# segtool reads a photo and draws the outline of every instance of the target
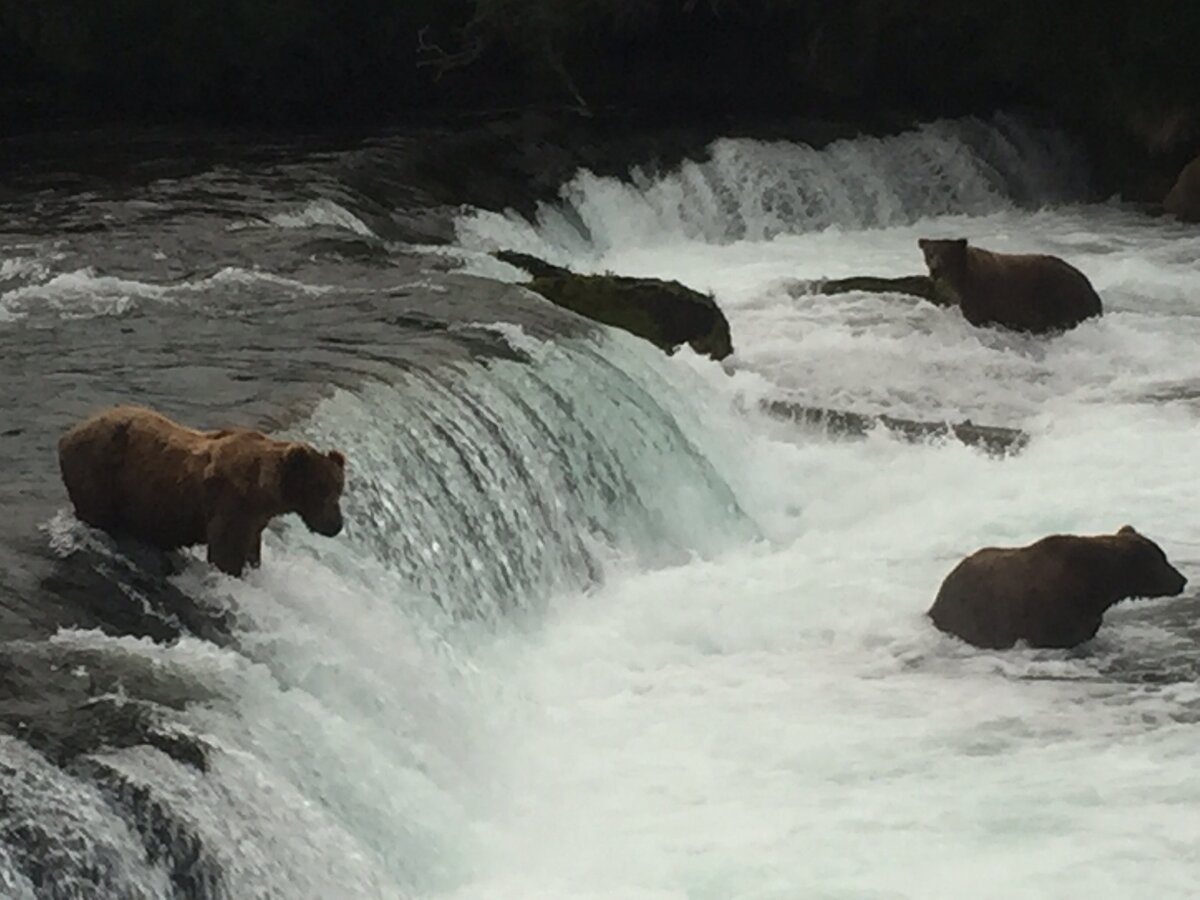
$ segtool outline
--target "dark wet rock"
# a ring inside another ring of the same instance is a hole
[[[45,808],[27,798],[20,803],[0,793],[0,840],[4,862],[17,871],[36,897],[48,900],[89,897],[111,900],[157,900],[152,893],[128,877],[137,869],[137,862],[123,857],[124,846],[109,842],[106,835],[91,833],[87,823],[60,813],[61,797],[55,796],[53,787],[42,784],[26,769],[22,771],[10,770],[8,764],[0,763],[0,780],[19,779],[25,791],[47,790]]]
[[[203,771],[207,769],[208,747],[202,740],[167,721],[168,711],[183,709],[188,703],[211,700],[214,695],[199,685],[172,676],[146,659],[19,642],[0,645],[0,728],[22,739],[59,766],[103,748],[122,748],[145,744],[152,746],[180,762]]]
[[[1163,203],[1164,210],[1187,222],[1200,222],[1200,155],[1184,167]]]
[[[594,321],[619,328],[649,341],[668,353],[685,343],[698,352],[720,361],[733,351],[728,322],[712,296],[695,291],[675,281],[612,275],[586,275],[574,273],[522,254],[499,253],[497,258],[531,272],[534,276],[527,286],[553,303]]]
[[[992,455],[1000,456],[1018,453],[1028,443],[1029,435],[1017,429],[995,426],[976,425],[968,420],[960,423],[915,421],[886,415],[874,415],[805,405],[783,400],[773,400],[762,403],[763,409],[775,417],[821,428],[831,434],[839,437],[862,438],[879,426],[906,440],[914,442],[948,438],[953,438],[968,446],[979,448]]]
[[[77,548],[57,562],[41,584],[43,591],[54,596],[76,598],[91,625],[113,635],[130,634],[168,643],[185,634],[190,634],[223,646],[231,642],[233,620],[229,610],[217,607],[211,601],[191,596],[166,579],[178,571],[181,557],[160,552],[132,541],[112,542],[98,535],[100,546]],[[118,549],[110,553],[110,544]]]
[[[568,269],[548,262],[532,255],[513,251],[500,251],[493,254],[496,258],[510,265],[524,270],[535,278],[549,278],[566,277],[574,274]]]
[[[215,694],[195,681],[136,654],[114,654],[107,648],[84,650],[41,643],[11,642],[0,646],[0,731],[21,739],[15,746],[41,765],[62,771],[52,779],[70,776],[95,784],[115,814],[125,819],[143,840],[150,865],[165,861],[178,898],[219,897],[220,867],[206,857],[199,841],[163,802],[155,799],[147,788],[133,785],[113,766],[100,760],[105,753],[148,746],[198,774],[207,773],[212,749],[204,739],[171,720],[186,704],[214,700]],[[28,786],[27,816],[12,808],[0,790],[0,836],[30,881],[49,897],[80,895],[57,892],[60,884],[91,885],[104,897],[142,897],[123,873],[137,862],[108,854],[98,834],[81,843],[71,837],[66,820],[38,812],[39,804],[53,804],[60,785]],[[28,779],[31,769],[28,762],[10,776]],[[52,862],[69,847],[70,864]]]
[[[829,279],[803,283],[804,292],[825,295],[832,295],[854,292],[905,294],[915,296],[939,306],[957,306],[958,298],[944,282],[938,282],[925,274],[890,278],[870,276],[861,276],[838,279]]]
[[[136,782],[114,765],[101,759],[86,758],[72,767],[73,774],[94,783],[143,841],[150,864],[165,865],[176,897],[181,900],[197,898],[215,898],[228,896],[221,861],[207,850],[200,836],[188,821],[186,810],[173,805],[165,798],[156,797],[150,786]]]

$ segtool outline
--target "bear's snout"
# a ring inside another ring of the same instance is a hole
[[[300,511],[300,516],[312,534],[318,534],[324,538],[334,538],[341,533],[343,521],[341,504],[326,505],[324,509]]]
[[[1182,593],[1187,584],[1188,579],[1176,570],[1173,570],[1172,577],[1169,582],[1171,586],[1166,593],[1167,596],[1175,596]]]
[[[1145,596],[1152,597],[1161,597],[1176,596],[1182,593],[1188,582],[1187,578],[1169,563],[1165,563],[1155,574],[1153,578],[1144,583]]]
[[[325,511],[315,515],[304,515],[303,518],[308,528],[314,533],[328,537],[333,537],[339,534],[344,524],[342,513],[339,507],[335,507],[331,510]]]

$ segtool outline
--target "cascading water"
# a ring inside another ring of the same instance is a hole
[[[538,602],[558,591],[582,588],[598,579],[607,555],[616,553],[648,568],[685,559],[693,552],[710,554],[731,540],[745,539],[756,533],[729,487],[694,443],[704,433],[694,410],[678,398],[679,386],[666,379],[647,350],[622,334],[600,345],[588,341],[543,343],[511,327],[504,330],[522,358],[448,370],[412,370],[391,385],[372,385],[326,402],[306,424],[304,434],[323,444],[343,446],[361,468],[347,496],[348,541],[368,558],[384,562],[451,616],[499,617],[516,606]],[[599,388],[579,392],[580,383]]]
[[[325,269],[312,262],[311,237],[362,241],[366,211],[293,197],[264,209],[230,208],[220,224],[237,242],[260,242],[264,258],[289,262],[260,271],[239,254],[180,266],[170,285],[121,268],[119,281],[95,307],[62,278],[118,278],[77,248],[3,250],[0,339],[145,341],[146,321],[230,349],[230,383],[205,375],[213,390],[257,410],[275,368],[322,387],[302,413],[266,406],[286,434],[341,448],[351,460],[346,529],[336,540],[286,520],[268,532],[262,569],[234,581],[195,561],[164,581],[61,511],[44,527],[69,576],[78,559],[97,560],[133,606],[188,610],[184,623],[210,623],[169,643],[72,627],[46,641],[7,642],[0,677],[15,695],[54,683],[62,714],[48,716],[31,702],[26,729],[8,700],[0,702],[0,890],[6,897],[1190,897],[1199,870],[1188,847],[1197,836],[1195,594],[1115,609],[1095,642],[1074,651],[979,652],[938,634],[923,617],[941,579],[963,555],[985,544],[1019,544],[1053,531],[1103,532],[1132,521],[1194,580],[1200,544],[1190,512],[1200,503],[1193,472],[1200,319],[1187,287],[1194,277],[1195,234],[1117,204],[1084,205],[1077,160],[1060,137],[1004,117],[929,125],[910,134],[812,147],[722,139],[705,161],[624,181],[579,174],[533,223],[512,214],[466,213],[457,223],[461,246],[445,251],[475,271],[514,281],[518,273],[481,252],[506,247],[580,269],[671,277],[713,292],[731,321],[736,352],[727,370],[684,349],[671,358],[621,332],[572,330],[520,290],[446,278],[434,266],[399,276],[368,262]],[[1106,315],[1049,341],[970,328],[954,312],[892,295],[814,296],[803,282],[831,276],[919,272],[918,237],[961,235],[995,249],[1058,253],[1085,270],[1104,298]],[[995,459],[952,442],[906,444],[882,432],[849,444],[758,412],[758,400],[782,398],[862,412],[963,419],[1026,429],[1030,445],[1019,456]],[[100,398],[144,382],[118,367]],[[103,740],[76,733],[79,718],[94,715]]]
[[[145,641],[72,632],[58,639],[59,665],[76,666],[82,680],[115,669],[117,706],[130,679],[131,704],[154,704],[155,735],[181,730],[204,749],[201,769],[152,745],[91,752],[61,767],[30,768],[35,752],[18,740],[5,744],[13,798],[7,839],[20,847],[31,827],[39,830],[38,852],[70,844],[70,864],[51,880],[30,857],[12,859],[3,877],[30,896],[70,896],[113,857],[99,881],[112,897],[409,896],[460,876],[465,797],[487,745],[472,704],[471,634],[484,624],[537,616],[552,596],[596,587],[608,566],[664,566],[756,535],[738,500],[693,442],[703,434],[704,407],[687,399],[654,351],[625,336],[539,341],[515,326],[500,326],[512,357],[393,370],[391,380],[335,392],[307,417],[296,435],[342,448],[355,464],[344,506],[350,525],[336,545],[290,525],[267,537],[266,566],[243,583],[192,568],[176,579],[179,600],[204,596],[213,613],[233,615],[233,631],[223,650],[189,637],[166,649]],[[117,570],[127,566],[116,550],[64,515],[50,524],[56,548],[67,557],[91,546]],[[138,672],[148,668],[193,685],[184,699],[146,691]],[[70,795],[95,796],[94,805],[65,818],[54,811]],[[580,382],[603,389],[581,394]]]
[[[978,120],[942,121],[892,137],[843,140],[819,150],[800,144],[724,138],[711,144],[705,161],[684,163],[677,171],[656,177],[634,169],[628,182],[581,172],[560,190],[561,202],[540,205],[533,225],[511,213],[477,212],[458,221],[459,239],[468,247],[517,249],[561,263],[585,264],[621,251],[687,241],[711,244],[766,241],[779,235],[828,229],[854,230],[902,225],[939,214],[977,215],[1082,196],[1086,183],[1081,159],[1058,133],[1034,129],[1004,115],[989,124]]]

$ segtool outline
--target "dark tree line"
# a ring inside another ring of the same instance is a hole
[[[0,115],[11,121],[39,121],[63,116],[284,123],[375,121],[410,112],[546,104],[587,112],[617,106],[693,115],[721,112],[854,115],[889,107],[950,114],[1017,102],[1044,106],[1061,118],[1113,133],[1149,149],[1175,149],[1197,139],[1194,122],[1200,103],[1200,4],[1192,0],[1081,3],[1077,0],[592,0],[0,0]]]

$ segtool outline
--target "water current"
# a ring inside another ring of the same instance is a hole
[[[1130,522],[1157,541],[1193,583],[1200,575],[1194,450],[1200,394],[1197,232],[1088,193],[1086,163],[1059,133],[1002,116],[932,123],[894,137],[849,139],[825,147],[724,137],[681,166],[603,178],[582,170],[530,219],[508,210],[457,209],[450,245],[426,245],[408,233],[415,193],[383,194],[363,172],[407,146],[397,138],[348,149],[252,144],[205,156],[151,142],[88,178],[54,159],[28,162],[0,202],[0,351],[4,524],[0,526],[0,896],[16,898],[696,898],[1192,897],[1200,868],[1196,593],[1116,607],[1095,640],[1073,651],[978,651],[934,630],[924,614],[946,572],[978,546],[1026,543],[1051,532],[1103,533]],[[53,443],[63,428],[105,402],[142,402],[199,425],[237,422],[343,449],[350,461],[344,534],[330,541],[283,519],[267,533],[263,567],[240,581],[213,572],[198,551],[179,575],[75,522],[57,477]],[[919,237],[963,236],[992,250],[1056,253],[1085,271],[1105,301],[1105,316],[1051,340],[970,327],[956,312],[897,295],[809,293],[815,278],[920,273]],[[736,353],[721,365],[682,349],[671,358],[629,335],[586,324],[520,288],[522,273],[487,252],[520,249],[576,270],[674,278],[713,295],[730,319]],[[856,442],[766,415],[760,401],[779,399],[864,413],[1009,426],[1030,433],[1024,451],[1001,459],[947,440],[907,443],[881,429]]]

